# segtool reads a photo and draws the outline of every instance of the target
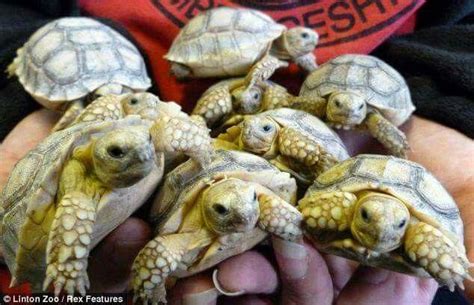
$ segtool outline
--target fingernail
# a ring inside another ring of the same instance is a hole
[[[372,284],[376,285],[385,282],[388,278],[390,274],[390,271],[384,269],[380,269],[371,267],[361,267],[357,272],[356,276],[359,280],[360,281],[365,283]]]
[[[213,288],[202,292],[184,295],[182,305],[215,305],[218,297],[218,293],[217,289]]]
[[[305,246],[301,244],[289,241],[277,237],[273,237],[273,246],[275,251],[277,255],[277,259],[279,263],[281,271],[283,272],[288,279],[299,279],[305,276],[307,272],[308,267],[307,252]]]

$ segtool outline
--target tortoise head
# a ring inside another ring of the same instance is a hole
[[[274,154],[277,143],[276,143],[279,131],[279,125],[272,118],[265,116],[251,116],[246,118],[242,124],[242,128],[239,142],[239,146],[245,150],[256,154],[268,156]]]
[[[111,131],[100,138],[93,144],[92,155],[92,160],[95,173],[98,178],[107,186],[111,188],[121,188],[130,186],[136,183],[150,173],[153,167],[154,159],[154,149],[149,132],[143,127],[129,127],[126,129],[119,129]]]
[[[253,86],[247,89],[245,86],[242,86],[237,88],[232,91],[233,103],[233,107],[235,111],[240,114],[255,114],[261,110],[262,102],[263,89],[259,86]]]
[[[295,27],[288,30],[284,33],[287,42],[286,44],[287,52],[293,57],[297,57],[313,52],[318,42],[319,38],[318,34],[310,28],[302,27]]]
[[[239,232],[246,232],[254,228],[257,222],[259,215],[259,204],[257,198],[257,194],[254,186],[241,180],[233,178],[229,178],[218,182],[210,186],[205,190],[201,201],[203,217],[207,227],[216,233],[221,235]]]
[[[340,92],[335,92],[330,95],[328,101],[326,115],[328,120],[333,123],[340,124],[346,126],[351,126],[360,124],[365,119],[367,112],[367,105],[365,99],[360,95],[354,92],[344,91],[338,91]]]
[[[410,219],[410,214],[405,204],[393,196],[374,192],[370,192],[361,196],[355,206],[354,215],[351,225],[351,231],[354,237],[364,246],[375,251],[382,252],[388,252],[398,248],[401,244]]]
[[[155,120],[159,114],[158,107],[160,100],[156,95],[146,92],[141,92],[139,93],[131,93],[124,95],[121,101],[122,107],[126,115],[139,115],[142,119],[151,120]]]

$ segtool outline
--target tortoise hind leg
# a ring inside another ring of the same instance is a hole
[[[88,256],[90,249],[91,235],[96,216],[95,209],[95,202],[84,194],[79,192],[72,192],[64,196],[59,203],[49,236],[47,247],[47,267],[43,290],[47,290],[51,283],[53,284],[55,296],[59,294],[63,288],[67,293],[72,294],[77,291],[84,296],[89,285],[89,281],[87,273]]]
[[[55,125],[52,130],[52,132],[58,131],[66,128],[72,124],[81,113],[84,109],[84,104],[82,99],[81,99],[71,102],[69,106],[60,119]]]
[[[176,77],[179,81],[187,80],[193,77],[193,74],[191,69],[184,65],[176,62],[172,62],[170,68],[170,73]]]
[[[373,112],[368,114],[365,123],[370,133],[382,144],[388,149],[390,153],[398,157],[406,158],[406,154],[409,147],[405,134],[390,122],[381,115],[377,113]]]
[[[473,280],[469,273],[469,269],[471,265],[464,253],[460,252],[457,245],[436,228],[426,223],[420,222],[408,227],[405,237],[405,242],[404,247],[406,252],[411,260],[426,270],[431,275],[442,285],[447,285],[451,291],[454,291],[456,285],[463,289],[464,288],[463,281],[466,279]]]

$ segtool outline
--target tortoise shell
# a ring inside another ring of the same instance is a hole
[[[223,7],[210,10],[198,15],[189,21],[174,41],[168,53],[164,56],[167,60],[185,65],[193,71],[194,76],[203,77],[230,76],[243,75],[247,73],[252,65],[268,50],[272,42],[282,34],[286,27],[277,23],[270,17],[255,10]]]
[[[55,197],[58,190],[59,178],[64,164],[68,159],[75,148],[86,143],[99,136],[116,129],[142,125],[142,121],[136,118],[128,118],[122,120],[93,123],[81,123],[67,129],[53,133],[48,137],[16,164],[1,195],[1,200],[3,213],[0,226],[2,251],[5,261],[13,275],[19,282],[28,281],[33,284],[33,289],[40,289],[44,278],[46,267],[46,246],[49,232],[56,208],[55,203]],[[164,159],[162,155],[158,153],[156,165],[149,175],[131,187],[115,189],[101,198],[93,231],[91,245],[93,247],[110,232],[132,214],[151,194],[163,175]],[[16,257],[21,246],[26,257]],[[28,235],[28,242],[22,240],[20,236]]]
[[[451,196],[434,176],[422,166],[414,162],[390,156],[365,154],[354,157],[340,163],[318,176],[314,183],[307,191],[313,193],[322,193],[334,190],[340,190],[354,193],[363,190],[378,190],[395,196],[406,204],[411,214],[446,232],[458,244],[463,245],[463,224],[458,207]]]
[[[375,57],[367,55],[347,54],[335,58],[322,65],[308,76],[302,86],[300,92],[300,96],[312,96],[323,97],[337,91],[349,91],[358,93],[364,97],[369,105],[377,109],[388,119],[397,126],[405,122],[415,109],[411,99],[409,89],[403,77],[393,68],[381,60]]]
[[[18,51],[14,63],[16,67],[15,73],[27,92],[44,105],[54,109],[62,107],[64,102],[82,98],[103,85],[111,83],[117,83],[139,91],[148,89],[151,85],[142,56],[134,45],[115,30],[91,18],[79,17],[68,17],[55,20],[38,29]]]

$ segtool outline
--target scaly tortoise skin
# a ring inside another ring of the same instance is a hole
[[[109,94],[100,97],[93,101],[68,125],[64,126],[66,128],[82,122],[117,120],[125,117],[129,115],[136,115],[145,120],[152,122],[164,115],[171,117],[179,117],[183,118],[188,117],[182,110],[180,106],[173,102],[164,102],[160,100],[158,96],[147,92],[141,92],[137,93],[128,93],[120,95]]]
[[[7,70],[10,76],[16,75],[21,84],[32,97],[45,107],[55,110],[68,110],[57,126],[58,131],[73,120],[84,106],[84,102],[88,100],[90,96],[112,93],[118,94],[129,91],[144,91],[151,87],[151,82],[148,76],[143,58],[135,46],[115,30],[93,19],[84,17],[68,17],[55,20],[38,29],[21,48],[17,50],[17,56]]]
[[[295,107],[300,109],[304,108],[312,109],[312,113],[322,118],[331,125],[337,128],[351,129],[353,128],[366,129],[394,155],[400,157],[405,157],[408,145],[405,135],[397,127],[406,121],[415,109],[411,99],[409,89],[403,77],[394,69],[376,57],[365,55],[348,54],[336,57],[322,65],[307,77],[300,90],[300,97]]]
[[[307,185],[311,184],[317,175],[349,157],[347,150],[339,136],[319,119],[303,111],[285,108],[267,111],[254,115],[246,116],[242,122],[232,127],[217,137],[218,140],[234,143],[238,148],[261,156],[268,160],[282,170],[289,172],[302,183]],[[216,146],[221,142],[216,141]]]
[[[6,262],[13,276],[12,286],[27,281],[31,283],[34,291],[47,290],[51,283],[57,295],[62,289],[71,294],[76,291],[83,294],[90,284],[86,273],[88,253],[101,239],[133,213],[151,194],[160,181],[167,161],[183,153],[189,156],[203,168],[209,161],[209,155],[212,151],[211,140],[207,129],[187,118],[163,116],[151,123],[134,116],[119,120],[96,122],[84,122],[54,133],[17,163],[2,193],[2,245]]]
[[[308,190],[304,198],[299,201],[299,208],[303,215],[304,228],[308,236],[316,241],[321,250],[358,261],[364,264],[419,276],[430,276],[437,280],[439,284],[448,286],[453,291],[456,285],[463,288],[463,280],[472,278],[469,274],[469,268],[473,265],[468,261],[463,243],[463,225],[457,205],[438,180],[422,166],[414,162],[390,156],[374,155],[360,155],[340,163],[319,176]]]
[[[229,257],[243,252],[260,242],[270,233],[285,239],[295,240],[301,238],[300,222],[301,216],[293,205],[296,199],[296,182],[289,174],[281,172],[261,157],[238,151],[217,150],[211,164],[203,171],[190,162],[184,163],[168,174],[152,208],[151,215],[152,223],[156,225],[157,236],[142,249],[135,260],[133,267],[133,287],[136,298],[141,298],[144,303],[153,303],[166,302],[165,282],[168,277],[184,277],[208,269]]]

